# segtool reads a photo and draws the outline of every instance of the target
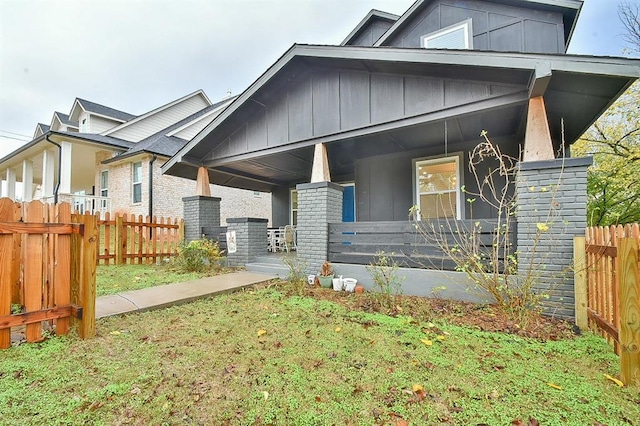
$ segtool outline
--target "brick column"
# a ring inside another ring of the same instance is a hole
[[[227,257],[229,266],[244,266],[248,263],[252,262],[256,257],[267,253],[267,227],[268,219],[260,218],[227,218],[227,232],[235,231],[237,251],[234,253],[227,253]]]
[[[220,226],[220,206],[221,198],[216,197],[198,196],[182,197],[183,205],[183,216],[185,223],[185,241],[188,242],[202,238],[202,227]]]
[[[584,235],[586,224],[587,186],[587,169],[592,163],[592,157],[568,158],[545,161],[521,162],[516,186],[518,203],[517,212],[517,235],[518,273],[521,277],[531,268],[536,277],[535,291],[549,293],[549,298],[542,301],[544,314],[569,319],[575,318],[574,298],[573,263],[573,237]]]
[[[322,264],[328,257],[328,223],[342,222],[343,187],[332,182],[319,182],[317,183],[300,184],[296,187],[298,195],[297,238],[297,255],[300,262],[306,266],[307,273],[314,274],[318,273]]]

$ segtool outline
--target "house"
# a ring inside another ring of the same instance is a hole
[[[181,199],[196,192],[195,184],[189,180],[161,174],[160,167],[232,102],[234,97],[228,97],[213,104],[203,91],[199,90],[140,115],[135,115],[80,98],[75,99],[68,115],[60,112],[55,112],[49,125],[38,122],[33,136],[33,140],[0,160],[0,175],[6,182],[6,196],[23,200],[68,201],[79,211],[122,213],[179,218],[183,216]],[[215,185],[211,185],[210,192],[224,197],[225,201],[221,207],[222,219],[242,213],[270,219],[270,194],[257,191],[248,191]],[[16,188],[22,189],[17,195]]]
[[[344,263],[335,269],[348,274],[347,264],[368,262],[378,246],[388,246],[398,238],[400,248],[410,245],[399,235],[381,234],[393,223],[407,220],[410,207],[418,205],[422,220],[447,217],[454,220],[493,218],[496,210],[484,203],[466,204],[463,189],[477,190],[468,167],[468,154],[477,144],[484,129],[505,154],[521,159],[518,195],[524,201],[528,178],[537,185],[551,184],[561,176],[573,176],[556,194],[561,215],[553,243],[548,271],[566,271],[572,255],[572,238],[585,232],[586,170],[590,160],[570,158],[571,145],[640,75],[640,60],[565,54],[583,3],[578,0],[418,0],[401,16],[373,10],[361,21],[339,46],[294,44],[247,89],[161,168],[167,174],[196,180],[198,174],[232,187],[271,192],[273,225],[298,224],[298,257],[308,264],[308,273],[315,273],[324,259]],[[537,222],[547,222],[532,202],[522,203],[518,221],[518,244],[521,260],[528,255]],[[567,275],[553,301],[562,304],[563,315],[571,316],[572,279]],[[415,294],[428,294],[443,278],[433,276],[410,283]],[[358,234],[364,235],[359,254],[351,256]],[[335,227],[336,222],[357,221],[351,230]],[[336,254],[332,249],[346,247],[350,249]],[[361,268],[359,280],[369,275]],[[546,198],[544,206],[557,206]]]

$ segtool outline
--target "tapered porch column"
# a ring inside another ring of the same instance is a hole
[[[198,170],[196,186],[196,195],[209,197],[211,196],[209,176],[208,171],[206,167],[199,167]]]
[[[71,181],[72,159],[72,144],[68,142],[61,142],[61,160],[59,166],[61,170],[60,172],[59,193],[64,194],[71,194]]]
[[[6,196],[15,201],[16,197],[15,190],[16,192],[16,174],[14,169],[10,168],[6,170],[6,178],[7,192]]]
[[[22,185],[22,201],[25,202],[31,201],[33,198],[33,162],[30,160],[23,160]]]
[[[543,96],[539,96],[529,99],[529,107],[528,112],[524,148],[523,161],[532,161],[551,160],[555,158],[553,150],[553,146],[547,118],[546,110]]]
[[[51,150],[45,150],[42,155],[43,155],[42,186],[42,198],[46,199],[53,196],[54,190],[54,172],[55,164],[54,160],[55,156],[55,152]]]
[[[326,147],[322,144],[316,144],[311,179],[311,183],[297,185],[298,200],[297,237],[298,257],[302,265],[306,265],[308,274],[317,274],[323,262],[328,260],[329,232],[328,224],[342,222],[343,187],[330,181],[330,177]]]

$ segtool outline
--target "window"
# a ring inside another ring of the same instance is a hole
[[[423,48],[442,49],[473,49],[473,38],[472,23],[471,18],[461,23],[453,25],[432,33],[425,35],[421,37],[421,44]]]
[[[137,162],[132,164],[132,200],[133,204],[142,202],[142,162]]]
[[[82,118],[81,122],[80,123],[80,132],[85,133],[89,132],[88,131],[88,127],[87,118]]]
[[[100,179],[100,196],[103,197],[108,197],[108,170],[105,170],[101,172]]]
[[[298,195],[297,190],[293,189],[292,189],[290,193],[290,198],[291,202],[290,209],[290,224],[294,226],[298,225],[297,224],[298,206]]]
[[[415,175],[416,203],[420,211],[421,219],[442,218],[462,218],[461,189],[462,184],[459,165],[461,161],[461,155],[443,158],[420,160],[415,161]]]

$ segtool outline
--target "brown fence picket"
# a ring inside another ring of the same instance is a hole
[[[55,280],[54,284],[55,292],[55,306],[64,306],[71,303],[70,285],[71,263],[71,235],[60,234],[55,236],[55,251],[57,260],[55,265],[54,272]],[[71,223],[71,206],[67,203],[63,203],[56,206],[56,213],[55,222],[62,223]],[[57,320],[56,325],[56,335],[64,335],[68,333],[70,322],[69,317],[64,317]]]
[[[0,234],[0,265],[3,265],[0,269],[0,316],[6,316],[11,314],[13,276],[12,272],[13,244],[13,234]],[[0,201],[0,222],[12,222],[14,219],[14,202],[7,198],[2,198]],[[11,341],[10,329],[0,329],[0,349],[4,349],[10,347]],[[4,265],[8,265],[8,268]]]
[[[43,309],[42,303],[43,291],[42,285],[43,275],[42,271],[43,253],[43,234],[27,234],[25,237],[24,276],[24,285],[25,289],[24,298],[24,304],[26,313]],[[23,204],[24,217],[27,222],[34,223],[43,223],[43,204],[37,200]],[[33,323],[26,326],[26,336],[27,342],[35,342],[42,340],[42,334],[41,323]]]

